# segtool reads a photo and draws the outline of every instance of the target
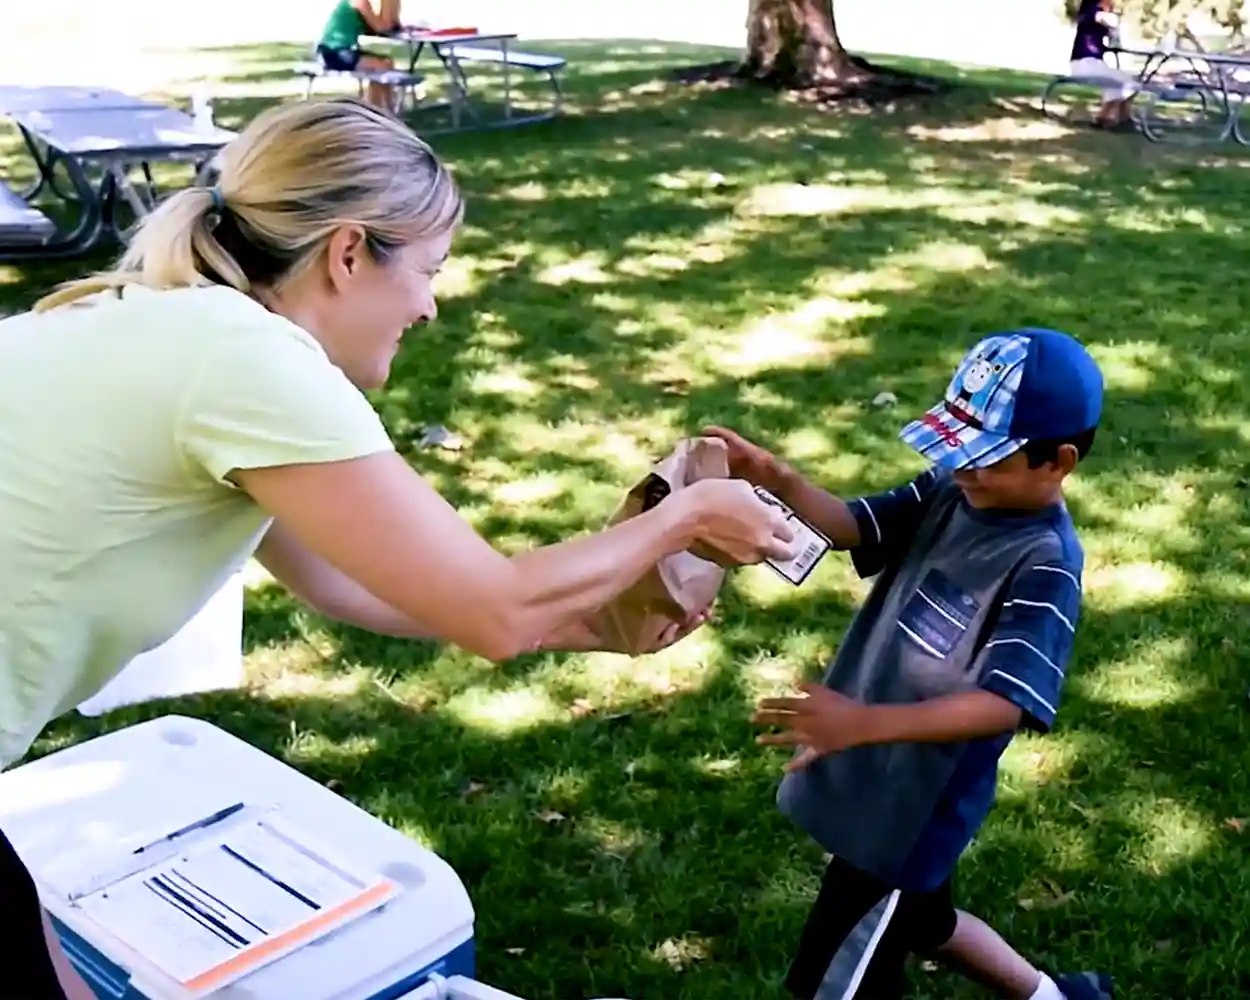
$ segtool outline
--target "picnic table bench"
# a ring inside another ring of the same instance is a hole
[[[1069,75],[1065,74],[1051,78],[1044,88],[1041,100],[1042,111],[1046,116],[1057,120],[1063,117],[1055,107],[1058,93],[1062,90],[1070,88],[1109,90],[1125,86],[1122,79],[1092,75]],[[1182,100],[1195,94],[1202,89],[1183,79],[1148,79],[1139,77],[1136,84],[1141,91],[1163,100]],[[1205,102],[1205,95],[1197,93],[1197,97]]]
[[[545,76],[552,90],[552,100],[550,106],[542,112],[528,116],[521,120],[532,121],[550,118],[559,113],[563,97],[558,75],[568,63],[563,57],[547,54],[510,50],[505,47],[495,47],[466,44],[454,44],[449,47],[449,55],[459,62],[480,62],[500,65],[506,74],[509,67],[516,66]],[[506,80],[505,87],[506,113],[514,124],[519,122],[511,113],[510,88]]]
[[[47,244],[57,232],[56,223],[42,212],[31,206],[4,181],[0,179],[0,246],[35,247]]]
[[[1152,47],[1124,45],[1118,42],[1109,50],[1118,65],[1121,54],[1142,60],[1134,82],[1140,93],[1130,106],[1131,115],[1145,137],[1150,141],[1221,142],[1229,138],[1242,145],[1250,145],[1250,137],[1242,127],[1242,113],[1250,98],[1250,52],[1208,52],[1190,36],[1188,45],[1182,46],[1172,37]],[[1062,118],[1054,104],[1058,90],[1069,87],[1108,89],[1122,87],[1124,81],[1094,76],[1060,75],[1049,80],[1042,94],[1042,111],[1047,117]],[[1165,74],[1165,67],[1178,67]]]
[[[324,78],[343,78],[352,80],[357,84],[358,94],[363,94],[366,84],[373,83],[394,87],[412,107],[418,106],[424,99],[423,86],[425,79],[422,74],[395,69],[367,69],[359,68],[351,70],[328,69],[314,53],[312,58],[296,65],[296,73],[306,79],[305,97],[310,98],[317,80]]]

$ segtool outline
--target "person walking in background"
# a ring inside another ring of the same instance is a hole
[[[1103,102],[1095,119],[1095,126],[1106,129],[1134,129],[1130,117],[1130,103],[1141,88],[1135,77],[1118,67],[1108,64],[1105,58],[1120,22],[1119,16],[1112,10],[1113,0],[1082,0],[1076,19],[1076,29],[1070,59],[1070,75],[1077,78],[1086,78],[1106,85],[1103,90]]]

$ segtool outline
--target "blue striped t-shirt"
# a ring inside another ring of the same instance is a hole
[[[993,692],[1021,707],[1025,726],[1045,732],[1052,725],[1059,703],[1080,610],[1083,551],[1064,505],[1024,514],[971,509],[949,477],[931,470],[901,487],[849,503],[860,529],[861,544],[850,554],[860,575],[877,579],[825,676],[829,687],[868,703],[907,703],[979,688]],[[926,890],[942,883],[983,822],[994,800],[998,762],[1012,734],[948,744],[917,743],[865,746],[824,757],[782,781],[779,807],[833,854],[904,889]]]

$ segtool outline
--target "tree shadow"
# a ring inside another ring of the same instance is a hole
[[[49,728],[37,753],[171,711],[205,717],[302,771],[434,849],[455,867],[475,900],[482,978],[533,999],[603,995],[709,997],[731,988],[780,999],[779,977],[798,933],[820,869],[820,854],[772,808],[779,756],[752,748],[748,693],[738,666],[792,624],[819,620],[835,633],[846,621],[848,608],[800,600],[782,620],[732,601],[723,630],[732,636],[696,688],[589,714],[570,701],[562,718],[501,733],[459,719],[448,702],[419,709],[369,688],[335,696],[276,696],[260,691],[185,698],[117,712],[100,720],[63,719]],[[1245,801],[1246,773],[1214,764],[1247,730],[1217,689],[1170,705],[1112,709],[1075,683],[1065,696],[1058,740],[1022,739],[992,820],[960,873],[960,899],[1047,967],[1113,966],[1134,997],[1237,996],[1223,959],[1240,933],[1221,916],[1249,881],[1238,830],[1211,841],[1168,845],[1170,809],[1223,818],[1228,802]],[[1107,639],[1140,627],[1141,614],[1091,611],[1085,617],[1081,677],[1099,670]],[[917,997],[952,996],[950,980],[918,974]],[[1169,607],[1163,628],[1175,622],[1211,608]],[[515,665],[486,684],[501,684],[517,674]]]

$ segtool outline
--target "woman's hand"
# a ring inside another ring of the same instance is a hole
[[[692,519],[694,541],[705,543],[738,564],[758,563],[768,558],[785,560],[793,557],[795,534],[784,513],[777,507],[763,501],[748,482],[741,479],[705,479],[675,493],[668,502],[685,504]]]
[[[536,644],[533,651],[570,652],[578,651],[582,652],[599,651],[601,647],[601,640],[581,619],[553,631]],[[712,615],[710,607],[688,617],[685,621],[671,623],[657,638],[651,646],[640,651],[638,655],[646,655],[658,652],[677,643],[711,620]]]
[[[661,651],[677,643],[701,627],[712,619],[711,608],[690,616],[683,622],[677,622],[670,624],[650,647],[641,651],[644,655]]]

